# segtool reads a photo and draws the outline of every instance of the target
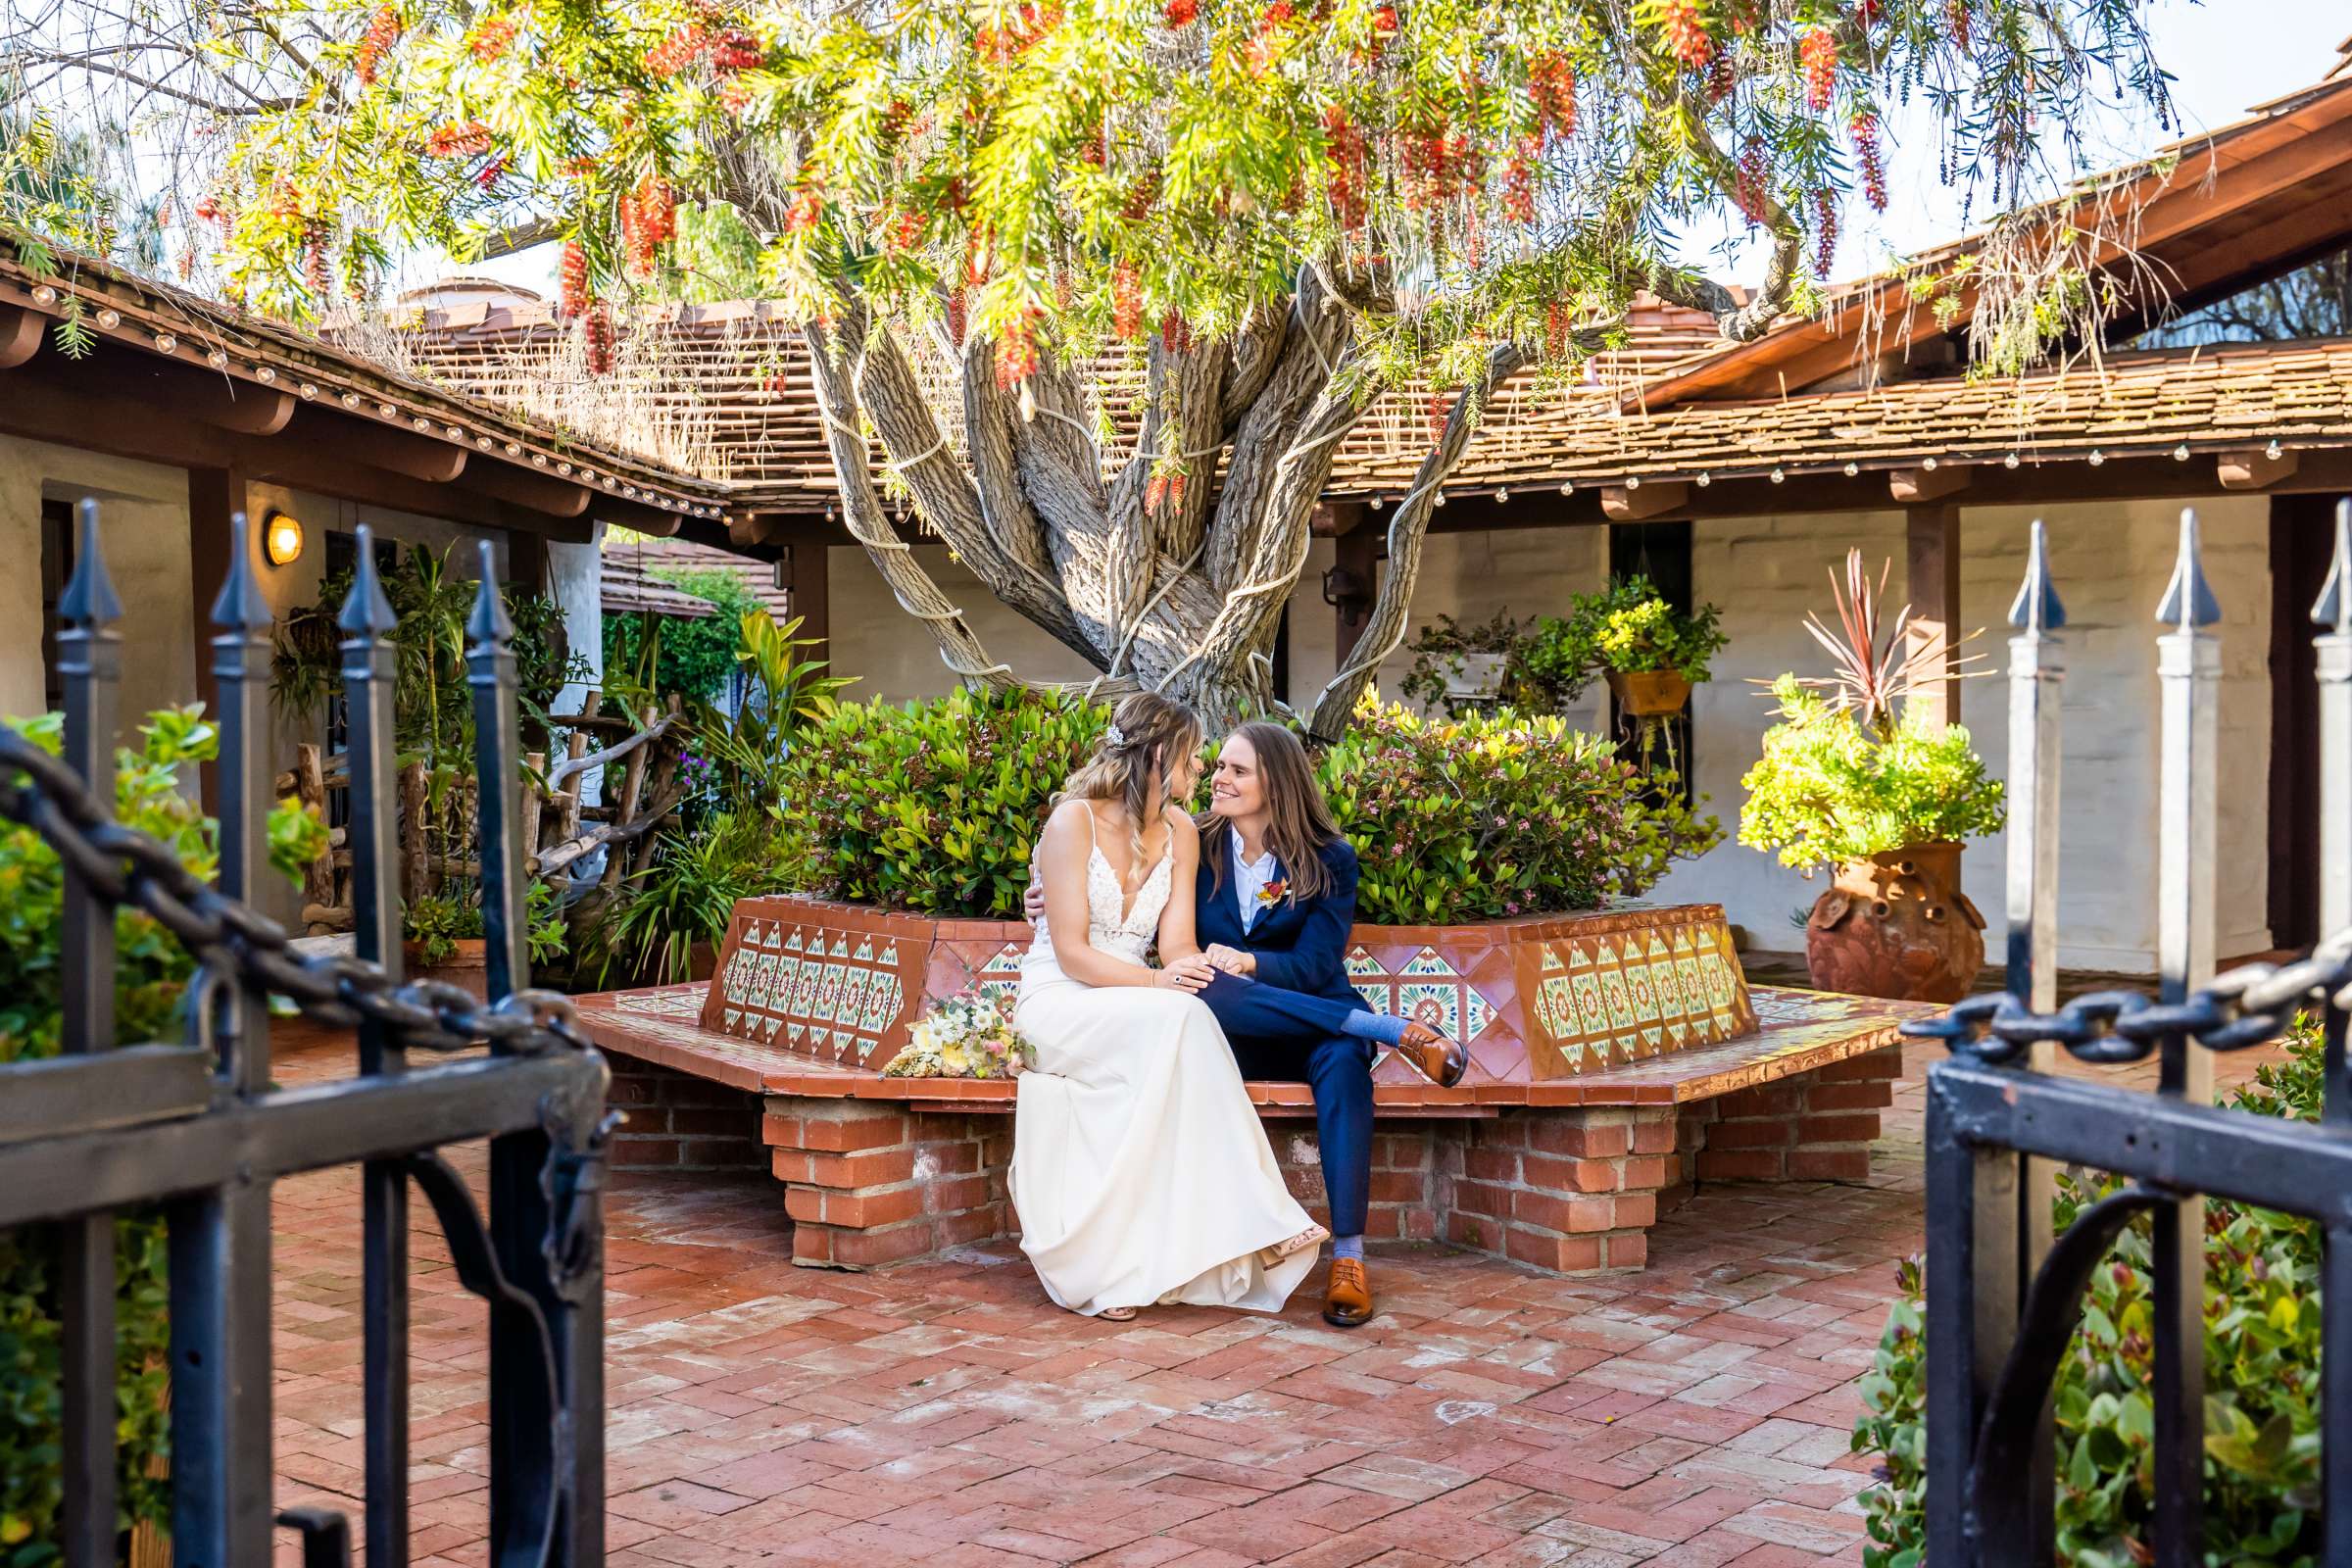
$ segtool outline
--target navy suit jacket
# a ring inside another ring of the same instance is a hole
[[[1346,973],[1346,955],[1354,918],[1358,870],[1355,852],[1344,837],[1319,852],[1331,883],[1324,895],[1310,901],[1289,900],[1261,907],[1251,928],[1243,930],[1237,883],[1230,860],[1231,837],[1222,835],[1215,845],[1204,843],[1198,876],[1197,934],[1201,947],[1221,944],[1253,954],[1256,959],[1255,979],[1262,984],[1362,1005]],[[1226,856],[1221,886],[1209,856]]]

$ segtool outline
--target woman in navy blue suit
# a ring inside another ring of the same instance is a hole
[[[1370,1178],[1373,1109],[1371,1067],[1378,1045],[1391,1045],[1433,1081],[1448,1087],[1459,1081],[1468,1059],[1461,1047],[1413,1020],[1368,1012],[1347,976],[1346,956],[1355,912],[1357,867],[1354,850],[1335,825],[1300,742],[1287,727],[1260,721],[1243,724],[1224,740],[1212,776],[1210,809],[1201,819],[1197,937],[1220,974],[1200,994],[1224,1028],[1246,1079],[1304,1081],[1312,1088],[1334,1242],[1324,1317],[1337,1326],[1354,1327],[1370,1319],[1374,1305],[1361,1252]]]

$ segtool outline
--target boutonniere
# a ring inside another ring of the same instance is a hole
[[[1256,897],[1257,904],[1262,906],[1268,906],[1286,901],[1289,895],[1289,885],[1286,878],[1277,877],[1262,887]]]

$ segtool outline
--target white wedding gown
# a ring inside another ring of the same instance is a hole
[[[1277,1311],[1317,1260],[1311,1246],[1268,1269],[1256,1253],[1308,1230],[1313,1222],[1286,1188],[1225,1036],[1205,1003],[1182,990],[1091,986],[1068,977],[1057,963],[1042,914],[1022,970],[1014,1026],[1036,1050],[1036,1068],[1020,1076],[1009,1185],[1026,1251],[1053,1300],[1080,1313],[1173,1302]],[[1129,962],[1143,964],[1171,890],[1171,860],[1164,855],[1122,918],[1122,888],[1108,860],[1095,847],[1088,858],[1090,940],[1096,950]]]

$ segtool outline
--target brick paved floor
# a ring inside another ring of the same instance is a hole
[[[1319,1321],[1320,1272],[1279,1318],[1187,1308],[1149,1310],[1133,1325],[1089,1322],[1053,1309],[1012,1247],[863,1276],[795,1269],[779,1191],[764,1179],[618,1174],[610,1202],[610,1540],[615,1568],[728,1568],[796,1564],[965,1568],[1085,1562],[1102,1568],[1597,1568],[1857,1563],[1867,1461],[1846,1451],[1857,1396],[1892,1289],[1892,1259],[1919,1247],[1923,1051],[1914,1052],[1870,1186],[1713,1186],[1653,1232],[1649,1267],[1636,1275],[1561,1281],[1438,1248],[1381,1251],[1373,1264],[1382,1315],[1350,1334]],[[357,1508],[361,1458],[358,1174],[341,1170],[284,1183],[277,1193],[279,1500]],[[483,1563],[487,1474],[482,1311],[459,1287],[422,1213],[416,1239],[415,1558],[421,1568]],[[281,1083],[345,1072],[346,1054],[313,1041],[281,1054]],[[478,1181],[479,1148],[454,1156]]]

